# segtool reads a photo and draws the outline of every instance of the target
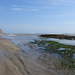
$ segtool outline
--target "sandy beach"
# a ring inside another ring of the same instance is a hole
[[[0,75],[75,75],[75,9],[75,0],[0,0]]]
[[[0,42],[0,75],[69,75],[67,74],[66,74],[64,70],[63,71],[59,70],[56,70],[54,66],[53,65],[52,61],[55,61],[53,60],[55,58],[56,60],[57,56],[56,58],[54,56],[50,56],[53,57],[53,59],[52,58],[50,60],[46,59],[50,57],[44,54],[46,53],[42,53],[45,55],[42,55],[38,50],[38,52],[33,50],[37,49],[36,48],[34,45],[27,43],[29,42],[24,42],[20,41],[23,43],[21,43],[15,40],[14,39],[14,43],[17,42],[17,45],[14,45],[11,41],[11,40],[2,39],[1,37]],[[49,61],[49,63],[43,62],[46,61],[44,60]]]
[[[46,71],[43,67],[39,67],[41,66],[37,64],[32,60],[34,59],[32,59],[27,55],[24,56],[24,58],[21,54],[20,48],[17,47],[9,40],[0,39],[0,75],[45,75],[43,74],[47,75],[51,75],[49,74],[53,72]]]

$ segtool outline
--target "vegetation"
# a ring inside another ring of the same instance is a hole
[[[60,63],[61,61],[60,67],[63,68],[71,69],[75,69],[75,57],[74,59],[75,49],[71,46],[66,45],[53,41],[41,40],[42,41],[36,40],[35,41],[31,43],[35,44],[39,45],[38,46],[43,48],[43,50],[44,50],[51,53],[56,53],[60,55],[62,59],[63,58],[62,62],[61,60]]]

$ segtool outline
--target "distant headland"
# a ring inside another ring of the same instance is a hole
[[[3,32],[0,28],[0,33],[4,33]]]

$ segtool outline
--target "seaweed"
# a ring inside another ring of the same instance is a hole
[[[63,59],[61,62],[60,60],[61,64],[60,66],[63,68],[71,69],[75,69],[75,58],[73,58],[75,53],[75,49],[72,49],[72,47],[68,45],[66,45],[53,41],[41,40],[42,41],[38,40],[34,40],[34,42],[33,43],[38,45],[40,47],[44,47],[44,49],[42,49],[50,53],[56,53],[60,55]],[[63,50],[60,50],[60,48],[63,48]]]

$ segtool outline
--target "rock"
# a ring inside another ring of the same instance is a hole
[[[62,39],[66,39],[71,40],[75,40],[75,36],[66,35],[62,34],[43,34],[39,36],[44,37],[51,38]]]
[[[4,33],[3,32],[0,28],[0,33]]]

